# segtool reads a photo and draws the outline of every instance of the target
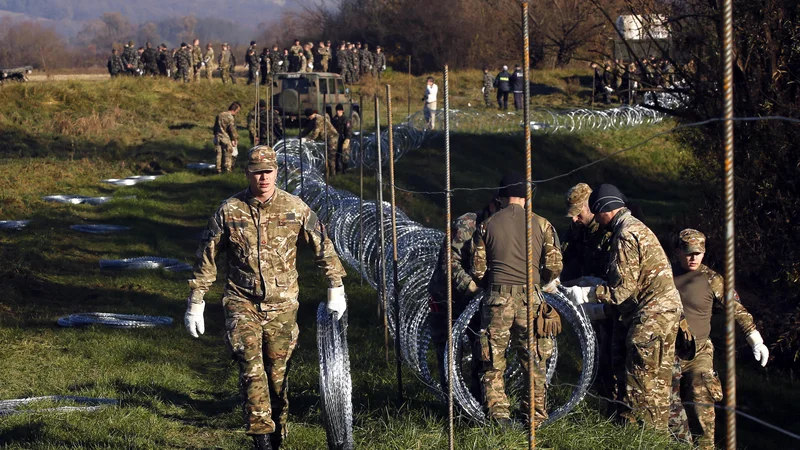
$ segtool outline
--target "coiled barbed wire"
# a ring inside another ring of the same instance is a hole
[[[132,176],[122,179],[106,179],[101,181],[105,183],[110,184],[117,186],[131,186],[142,183],[156,180],[160,176],[156,175],[140,175],[138,176]]]
[[[79,313],[59,318],[57,322],[60,326],[67,327],[76,327],[94,324],[102,325],[115,328],[148,328],[160,326],[170,326],[173,322],[172,318],[163,316],[156,316],[93,312],[91,313]]]
[[[118,404],[118,400],[103,398],[94,398],[75,396],[42,396],[8,400],[0,400],[0,416],[24,413],[43,413],[74,412],[76,411],[85,412],[95,411],[104,407]],[[88,405],[89,406],[66,406],[38,409],[20,409],[20,407],[33,404],[39,402],[70,402]]]
[[[31,221],[29,220],[0,220],[0,229],[15,230],[21,230],[29,225]]]
[[[170,271],[188,271],[192,270],[192,265],[187,263],[183,263],[177,259],[159,257],[146,256],[114,260],[101,259],[99,262],[100,268],[105,269],[162,269]]]
[[[353,430],[352,385],[350,374],[349,352],[347,345],[347,313],[338,321],[328,312],[325,303],[320,303],[317,312],[317,346],[319,355],[320,371],[320,395],[323,417],[329,450],[350,450],[354,449]]]
[[[78,224],[70,226],[71,230],[92,234],[107,234],[125,231],[129,230],[133,227],[127,226],[116,225],[102,224]]]

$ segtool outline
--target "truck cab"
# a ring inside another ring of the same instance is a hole
[[[342,77],[338,74],[322,72],[312,72],[308,73],[281,73],[273,76],[273,94],[272,98],[273,108],[286,117],[287,126],[296,126],[296,119],[302,116],[305,109],[310,108],[320,113],[327,113],[329,117],[334,117],[336,104],[342,104],[344,108],[344,114],[350,118],[353,129],[358,129],[361,120],[360,105],[351,98],[350,90],[346,86]]]

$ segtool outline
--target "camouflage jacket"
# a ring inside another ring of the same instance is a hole
[[[138,64],[138,56],[137,52],[135,48],[130,46],[126,46],[123,51],[121,57],[122,63],[127,71],[129,64],[132,68],[136,68]]]
[[[334,137],[338,138],[338,133],[336,129],[332,124],[328,118],[327,115],[317,114],[314,119],[313,124],[313,129],[310,129],[303,137],[307,139],[314,140],[319,138],[323,138],[326,133],[329,140]],[[327,133],[325,130],[327,127]]]
[[[277,303],[295,300],[289,297],[291,292],[297,292],[298,273],[296,269],[297,245],[299,240],[311,245],[316,263],[331,287],[341,286],[345,272],[331,242],[316,215],[301,199],[278,188],[272,198],[263,203],[257,200],[247,189],[224,201],[211,218],[202,236],[193,271],[193,278],[189,280],[192,301],[200,302],[215,280],[217,273],[216,258],[221,249],[226,249],[227,272],[225,293],[256,302]]]
[[[627,208],[622,208],[607,227],[612,230],[611,246],[607,270],[608,284],[597,286],[596,295],[599,302],[618,306],[622,321],[626,322],[642,313],[657,314],[664,312],[682,311],[680,296],[674,283],[672,270],[668,259],[655,234],[640,221],[633,216]]]
[[[303,52],[303,50],[302,46],[297,45],[294,45],[289,49],[290,55],[300,56]]]
[[[326,62],[330,60],[331,55],[330,51],[331,50],[326,47],[318,47],[317,52],[320,57],[320,62]]]
[[[144,65],[149,68],[153,68],[157,67],[157,60],[158,54],[157,50],[151,47],[144,50],[142,54],[141,60]]]
[[[386,63],[386,55],[383,53],[374,53],[373,65],[377,70],[382,71],[385,69]]]
[[[373,56],[372,54],[369,50],[364,49],[360,50],[359,55],[360,65],[363,67],[367,67],[372,65],[373,63]]]
[[[447,294],[447,250],[452,253],[452,287],[455,300],[467,298],[469,284],[473,281],[477,282],[480,280],[474,280],[472,275],[472,267],[474,248],[474,235],[478,227],[487,217],[482,213],[467,213],[457,218],[453,223],[451,229],[452,242],[448,243],[445,239],[440,248],[438,259],[428,287],[429,295],[442,300]]]
[[[492,89],[494,84],[494,79],[490,73],[484,73],[483,80],[483,87],[484,87],[486,91],[488,91]]]
[[[200,64],[203,60],[202,49],[198,46],[193,46],[190,51],[191,59],[192,66],[195,67]]]
[[[563,266],[558,235],[550,222],[543,217],[533,214],[534,223],[540,228],[542,235],[542,250],[538,264],[539,276],[541,285],[547,284],[559,277]],[[474,247],[471,268],[473,278],[482,282],[482,286],[487,287],[490,277],[486,276],[491,269],[487,256],[486,241],[488,223],[494,216],[483,221],[478,227],[478,231],[474,236]]]
[[[202,61],[205,62],[207,70],[208,69],[212,69],[216,64],[215,58],[215,54],[213,48],[207,50]]]
[[[358,50],[354,50],[350,52],[350,57],[349,62],[351,65],[351,67],[355,68],[359,67],[360,61],[359,52]]]
[[[576,222],[571,225],[566,237],[562,242],[562,251],[564,262],[564,268],[561,275],[562,281],[567,281],[586,276],[592,276],[606,279],[606,269],[611,241],[611,232],[600,225],[597,221],[593,220],[588,227]]]
[[[218,142],[230,145],[234,141],[238,141],[238,133],[236,128],[234,115],[229,111],[223,111],[216,117],[214,127],[214,135]]]
[[[112,54],[108,61],[107,67],[110,74],[115,75],[124,72],[124,67],[120,56]]]
[[[232,67],[233,60],[232,58],[232,54],[229,49],[224,49],[221,53],[217,62],[220,69],[227,69]]]
[[[284,73],[288,71],[289,59],[288,55],[278,55],[274,61],[273,67],[274,73]]]
[[[271,133],[273,131],[273,127],[277,126],[279,130],[282,128],[279,120],[275,117],[271,117],[269,108],[259,110],[259,131],[258,136],[262,142],[266,142],[267,133]],[[254,137],[256,134],[255,111],[251,109],[248,113],[247,118],[247,129]]]
[[[190,69],[192,66],[192,58],[190,53],[188,49],[180,49],[176,54],[176,62],[178,69]]]

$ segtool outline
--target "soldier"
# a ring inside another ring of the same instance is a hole
[[[219,57],[218,62],[221,77],[223,84],[226,84],[229,77],[232,84],[235,84],[235,79],[231,75],[231,73],[234,69],[233,56],[231,52],[227,43],[222,43],[222,50]]]
[[[245,62],[248,68],[248,73],[247,86],[255,82],[257,78],[258,74],[259,66],[258,58],[253,47],[249,47],[246,53]]]
[[[259,137],[264,135],[260,131],[264,128],[261,125],[257,133],[256,126],[256,113],[253,108],[248,111],[246,121],[247,119],[247,127],[252,145],[253,147],[259,144]],[[259,99],[258,109],[259,121],[261,124],[263,117],[263,113],[266,109],[267,105],[264,99]]]
[[[169,73],[168,54],[165,44],[161,44],[158,49],[157,62],[159,73],[162,77],[163,76],[169,77]]]
[[[524,108],[524,73],[519,64],[516,64],[514,71],[509,80],[513,94],[515,110],[518,111]]]
[[[374,56],[373,67],[373,75],[377,77],[380,80],[382,74],[386,69],[386,55],[382,51],[382,46],[376,46],[376,52]]]
[[[302,67],[300,64],[300,57],[303,52],[303,48],[300,44],[300,41],[296,39],[294,43],[289,50],[290,62],[288,70],[290,72],[296,72],[301,71]]]
[[[216,61],[215,59],[215,55],[212,44],[209,42],[206,47],[206,52],[203,58],[203,63],[205,67],[205,76],[208,81],[211,81],[213,76],[213,70],[215,70],[215,65]]]
[[[247,126],[253,146],[261,144],[270,145],[276,143],[276,135],[282,134],[282,125],[279,120],[276,120],[275,111],[270,111],[265,99],[260,99],[258,111],[259,117],[259,130],[256,134],[255,118],[255,114],[254,110],[249,110],[247,118]]]
[[[191,55],[192,65],[193,82],[199,82],[200,75],[200,71],[203,66],[203,57],[202,50],[199,39],[195,39],[191,47],[190,51]]]
[[[452,255],[452,271],[453,319],[458,318],[472,299],[482,291],[473,277],[472,266],[475,248],[473,239],[476,231],[483,222],[500,208],[500,201],[494,197],[482,211],[475,213],[468,213],[456,218],[452,225],[452,242],[443,241],[433,274],[428,285],[428,292],[430,296],[430,320],[431,338],[435,349],[441,387],[446,390],[447,380],[444,362],[447,339],[446,329],[447,319],[447,266],[448,250]],[[476,314],[470,323],[467,335],[473,348],[473,362],[470,380],[470,389],[477,398],[481,398],[480,391],[480,347],[476,331],[480,326],[480,314]]]
[[[478,230],[478,237],[473,264],[473,274],[490,293],[485,299],[482,306],[480,335],[481,355],[483,366],[482,382],[489,417],[502,425],[508,425],[510,421],[510,404],[505,391],[506,349],[511,345],[523,367],[522,373],[528,387],[528,364],[535,364],[534,386],[535,402],[534,426],[538,426],[548,417],[546,406],[546,362],[553,352],[553,337],[561,332],[560,316],[544,302],[540,290],[540,285],[554,286],[562,268],[562,259],[557,235],[553,227],[546,219],[534,214],[533,238],[535,243],[533,250],[534,294],[536,320],[531,331],[527,321],[526,222],[525,200],[526,190],[524,177],[514,173],[503,176],[498,193],[502,209],[484,221]],[[536,333],[536,348],[529,351],[527,335],[530,331]],[[522,415],[527,416],[529,410],[528,395],[523,395],[521,403]]]
[[[503,110],[508,110],[508,95],[511,89],[510,82],[510,75],[507,71],[508,67],[504,65],[501,72],[496,77],[493,83],[493,87],[497,89],[497,97],[498,109]]]
[[[331,54],[331,50],[327,47],[326,47],[324,42],[320,40],[319,45],[317,52],[319,56],[320,67],[322,72],[328,72],[329,62]]]
[[[489,72],[488,66],[485,66],[483,70],[483,85],[481,91],[483,95],[484,101],[487,108],[491,107],[490,93],[493,88],[493,78]]]
[[[360,65],[360,50],[356,46],[352,46],[350,54],[350,66],[351,76],[354,83],[358,83],[360,80],[360,74],[359,70],[361,66]],[[360,48],[360,42],[359,45]]]
[[[147,42],[141,58],[144,68],[144,72],[149,75],[154,76],[159,73],[158,62],[158,53],[156,49],[152,48],[152,44],[149,42]]]
[[[235,158],[238,154],[238,134],[235,123],[235,115],[241,110],[241,105],[237,102],[233,102],[229,107],[227,111],[224,111],[217,115],[213,129],[214,133],[214,141],[216,156],[216,170],[218,174],[224,172],[231,172]]]
[[[121,59],[118,55],[116,49],[112,49],[112,54],[109,59],[107,63],[107,68],[111,77],[115,77],[124,72],[124,67]]]
[[[345,83],[350,84],[351,82],[347,68],[349,56],[348,56],[345,44],[343,42],[339,47],[337,54],[336,61],[338,72],[344,79]]]
[[[591,317],[601,319],[609,315],[607,305],[613,305],[620,318],[616,324],[614,346],[614,358],[624,360],[624,374],[619,374],[618,398],[626,407],[621,408],[619,418],[632,422],[637,421],[664,431],[668,428],[670,390],[680,318],[683,310],[668,259],[655,234],[625,208],[626,199],[617,188],[605,183],[591,194],[589,200],[590,211],[598,222],[612,232],[610,254],[606,272],[609,280],[596,286],[569,288],[569,298]]]
[[[327,115],[322,115],[309,108],[305,109],[305,116],[312,122],[302,134],[303,138],[311,140],[326,138],[328,165],[326,170],[329,177],[333,177],[336,175],[335,164],[337,152],[337,146],[339,135],[338,131],[333,126]]]
[[[178,76],[182,78],[185,83],[189,83],[191,74],[193,69],[191,64],[192,58],[191,54],[188,48],[186,43],[182,43],[180,49],[176,54],[176,60],[178,72]]]
[[[306,61],[306,72],[314,72],[314,70],[317,66],[315,63],[315,59],[313,51],[313,43],[309,41],[304,48],[304,53]]]
[[[702,263],[705,253],[705,236],[697,230],[687,229],[680,232],[676,251],[678,264],[673,265],[674,280],[680,296],[688,326],[695,341],[694,355],[689,355],[685,358],[677,358],[681,371],[679,397],[673,404],[673,410],[683,408],[681,401],[692,402],[686,408],[690,428],[695,442],[701,450],[714,450],[715,412],[713,404],[722,400],[723,393],[721,383],[713,367],[714,347],[710,338],[712,314],[725,312],[726,306],[723,277]],[[738,295],[734,293],[735,303],[735,321],[751,346],[756,360],[763,366],[767,364],[769,357],[769,351],[756,327],[752,316],[739,301]]]
[[[372,54],[369,50],[369,46],[365,43],[362,50],[359,52],[360,70],[360,75],[365,76],[371,74],[373,65],[373,58]]]
[[[136,50],[134,46],[134,42],[131,40],[124,48],[121,57],[125,70],[127,74],[131,75],[135,74],[136,69],[138,65],[137,54]]]
[[[267,146],[258,146],[249,151],[246,173],[249,188],[225,200],[210,219],[201,239],[192,278],[189,282],[190,291],[184,323],[192,337],[204,334],[204,297],[217,277],[216,257],[221,249],[225,249],[227,273],[222,302],[225,313],[225,340],[239,366],[246,434],[251,435],[256,450],[278,450],[287,433],[289,404],[288,397],[288,365],[298,340],[297,314],[299,305],[296,260],[299,241],[311,246],[315,261],[328,285],[327,308],[335,320],[342,317],[347,307],[342,279],[346,274],[322,223],[311,209],[299,198],[276,187],[277,159],[274,150]]]
[[[278,45],[274,45],[271,51],[269,65],[270,63],[270,74],[273,75],[279,72],[278,71],[279,62],[282,61],[282,53],[279,48]]]
[[[265,46],[258,58],[261,76],[261,85],[266,85],[268,81],[268,77],[271,72],[271,60],[270,49]]]
[[[342,104],[337,104],[335,108],[336,113],[331,121],[338,134],[337,148],[336,155],[333,161],[328,161],[328,165],[333,165],[331,172],[340,173],[346,173],[350,159],[350,141],[352,133],[350,120],[344,114],[344,109]]]
[[[566,215],[572,222],[561,247],[563,258],[563,269],[560,277],[566,286],[577,285],[582,277],[593,277],[597,283],[606,279],[606,265],[610,251],[611,231],[601,227],[590,210],[588,200],[593,190],[585,183],[579,183],[571,188],[566,195]],[[614,318],[597,319],[592,322],[598,341],[598,367],[595,385],[599,396],[604,399],[613,399],[617,396],[615,373],[612,363],[611,345],[614,327]],[[614,405],[605,402],[604,411],[609,417],[617,411]]]
[[[607,105],[611,103],[611,95],[614,91],[614,78],[613,80],[614,73],[609,62],[605,62],[604,69],[602,76],[604,95],[604,104]]]
[[[290,56],[289,49],[285,48],[284,47],[282,55],[278,58],[276,70],[276,73],[285,73],[289,70],[290,66]]]
[[[136,76],[140,76],[144,75],[144,63],[142,60],[142,56],[144,52],[144,47],[139,47],[137,50],[136,70],[135,73]]]

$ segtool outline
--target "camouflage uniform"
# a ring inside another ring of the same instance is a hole
[[[305,68],[305,72],[313,72],[315,68],[314,63],[314,57],[311,45],[308,48],[304,50]]]
[[[347,77],[347,69],[346,71],[347,63],[347,52],[344,46],[340,46],[339,50],[337,52],[336,62],[337,66],[338,72],[344,79],[345,83],[349,83],[349,79]]]
[[[338,135],[336,157],[332,160],[328,161],[329,169],[330,172],[341,173],[345,172],[350,161],[350,146],[352,130],[350,121],[343,113],[342,116],[335,115],[331,120],[332,124],[337,131]]]
[[[329,61],[331,56],[331,52],[329,48],[325,47],[320,47],[316,50],[320,57],[320,64],[321,68],[320,68],[322,72],[328,72],[329,65]]]
[[[255,118],[254,110],[249,110],[247,117],[247,126],[253,146],[258,144],[267,145],[273,145],[277,140],[276,131],[282,131],[282,124],[279,119],[274,113],[270,114],[269,108],[259,108],[259,134],[258,132],[259,143],[255,142],[256,133]]]
[[[382,49],[378,48],[374,55],[373,62],[373,76],[379,77],[385,71],[386,65],[386,55],[382,51]],[[377,50],[381,50],[379,53]]]
[[[292,45],[289,50],[290,62],[288,70],[290,72],[294,72],[303,71],[303,66],[301,60],[301,55],[303,54],[303,50],[302,46],[298,45]]]
[[[128,45],[124,47],[121,57],[122,62],[125,69],[126,73],[130,74],[134,74],[136,69],[138,65],[138,54],[134,46],[133,40]]]
[[[233,64],[234,59],[232,54],[229,48],[225,47],[222,51],[219,57],[218,64],[220,71],[221,77],[223,84],[226,84],[229,78],[232,83],[235,84],[235,79],[230,75],[235,66]]]
[[[328,168],[327,168],[329,176],[335,176],[335,164],[337,151],[337,147],[339,135],[336,129],[328,118],[327,114],[317,113],[313,121],[313,129],[304,134],[305,139],[313,140],[327,138],[327,142]],[[333,170],[331,172],[331,161],[334,161]]]
[[[210,47],[208,47],[204,56],[203,62],[205,63],[205,76],[208,81],[211,81],[213,76],[213,70],[216,70],[215,63],[216,63],[214,50]]]
[[[286,73],[289,68],[289,55],[283,54],[281,55],[277,55],[276,60],[273,67],[274,67],[275,73]]]
[[[146,74],[151,75],[155,75],[159,73],[157,61],[158,57],[158,53],[157,50],[151,47],[147,47],[144,51],[141,58],[144,68]]]
[[[360,54],[359,49],[353,48],[351,52],[351,56],[350,60],[351,66],[350,65],[351,76],[354,83],[360,82],[360,74],[359,70],[361,66],[360,63]]]
[[[702,406],[697,404],[711,405],[722,400],[723,394],[721,383],[713,367],[714,346],[710,338],[711,318],[713,313],[725,313],[724,278],[702,263],[696,271],[688,271],[677,265],[673,267],[675,282],[680,294],[685,316],[695,340],[696,349],[694,357],[688,359],[676,358],[679,370],[673,381],[673,393],[670,429],[674,434],[683,435],[687,433],[682,420],[674,420],[688,415],[688,425],[695,442],[701,450],[714,449],[715,411],[714,406]],[[757,330],[752,316],[739,301],[739,297],[735,293],[734,318],[739,328],[746,335]],[[691,246],[702,249],[701,253],[705,251],[705,236],[694,230],[685,230],[681,235],[681,245]],[[697,403],[693,405],[682,406],[683,401]]]
[[[484,221],[479,228],[473,258],[472,269],[475,279],[482,280],[488,271],[488,286],[491,292],[482,305],[480,337],[481,355],[483,366],[482,383],[489,417],[498,420],[510,419],[510,404],[505,390],[506,350],[510,345],[516,352],[521,365],[526,388],[528,384],[528,365],[530,361],[527,340],[528,333],[526,279],[521,273],[513,283],[499,280],[499,261],[495,261],[494,256],[502,247],[511,245],[506,240],[509,235],[525,236],[525,209],[518,205],[511,204]],[[544,305],[539,288],[539,284],[546,284],[558,278],[562,268],[562,257],[557,235],[552,225],[544,218],[534,214],[534,242],[534,258],[537,263],[534,280],[536,286],[534,310],[539,314]],[[548,417],[546,406],[546,361],[551,357],[553,349],[553,336],[536,336],[536,347],[534,354],[534,399],[535,414],[534,421],[537,426]],[[515,230],[509,230],[494,224],[507,220],[514,220]],[[515,262],[523,267],[513,267],[514,271],[525,272],[525,254]],[[521,406],[524,415],[529,411],[528,395],[523,395]],[[502,261],[506,266],[513,261]]]
[[[187,48],[181,48],[176,54],[176,61],[178,70],[177,75],[182,78],[185,83],[190,83],[190,77],[193,71],[191,54]]]
[[[108,61],[107,66],[110,76],[114,77],[124,72],[124,66],[121,59],[119,55],[112,53],[112,54]]]
[[[200,74],[200,70],[202,69],[203,57],[202,50],[199,45],[197,46],[192,46],[190,53],[191,53],[192,64],[193,82],[199,82]]]
[[[490,98],[490,92],[492,91],[494,83],[494,79],[490,73],[485,72],[483,78],[483,96],[485,103],[486,107],[491,107],[492,105]]]
[[[250,434],[272,434],[286,437],[289,405],[288,398],[288,363],[297,344],[299,330],[296,320],[299,306],[296,261],[298,240],[311,245],[316,263],[331,286],[340,286],[345,273],[333,246],[316,214],[299,198],[279,189],[270,200],[261,203],[247,189],[224,201],[209,221],[199,246],[193,276],[189,283],[192,301],[200,303],[216,278],[217,270],[215,259],[221,249],[226,248],[227,274],[222,303],[225,313],[225,340],[239,366],[246,432]]]
[[[255,52],[254,48],[249,48],[246,54],[245,63],[248,67],[248,75],[247,84],[249,85],[257,81],[257,75],[259,68],[258,57]]]
[[[265,47],[262,52],[258,58],[261,76],[261,85],[266,86],[268,82],[268,78],[271,71],[271,62],[270,53],[269,49]]]
[[[359,56],[360,68],[359,73],[363,76],[370,74],[372,69],[373,63],[373,55],[369,50],[368,45],[365,44],[363,49],[359,50]]]
[[[594,292],[599,303],[615,305],[620,315],[612,345],[614,368],[625,368],[617,374],[619,398],[629,407],[621,411],[620,417],[630,420],[637,420],[656,428],[666,430],[668,426],[670,392],[675,353],[675,346],[682,309],[679,293],[675,287],[671,267],[662,247],[653,232],[631,214],[627,208],[622,208],[607,226],[613,231],[609,263],[607,268],[608,284],[598,286]]]
[[[234,115],[229,111],[223,111],[216,118],[214,126],[214,140],[216,156],[216,169],[218,174],[224,171],[228,172],[232,171],[234,160],[232,153],[234,149],[233,142],[238,140],[238,133],[236,128]]]

